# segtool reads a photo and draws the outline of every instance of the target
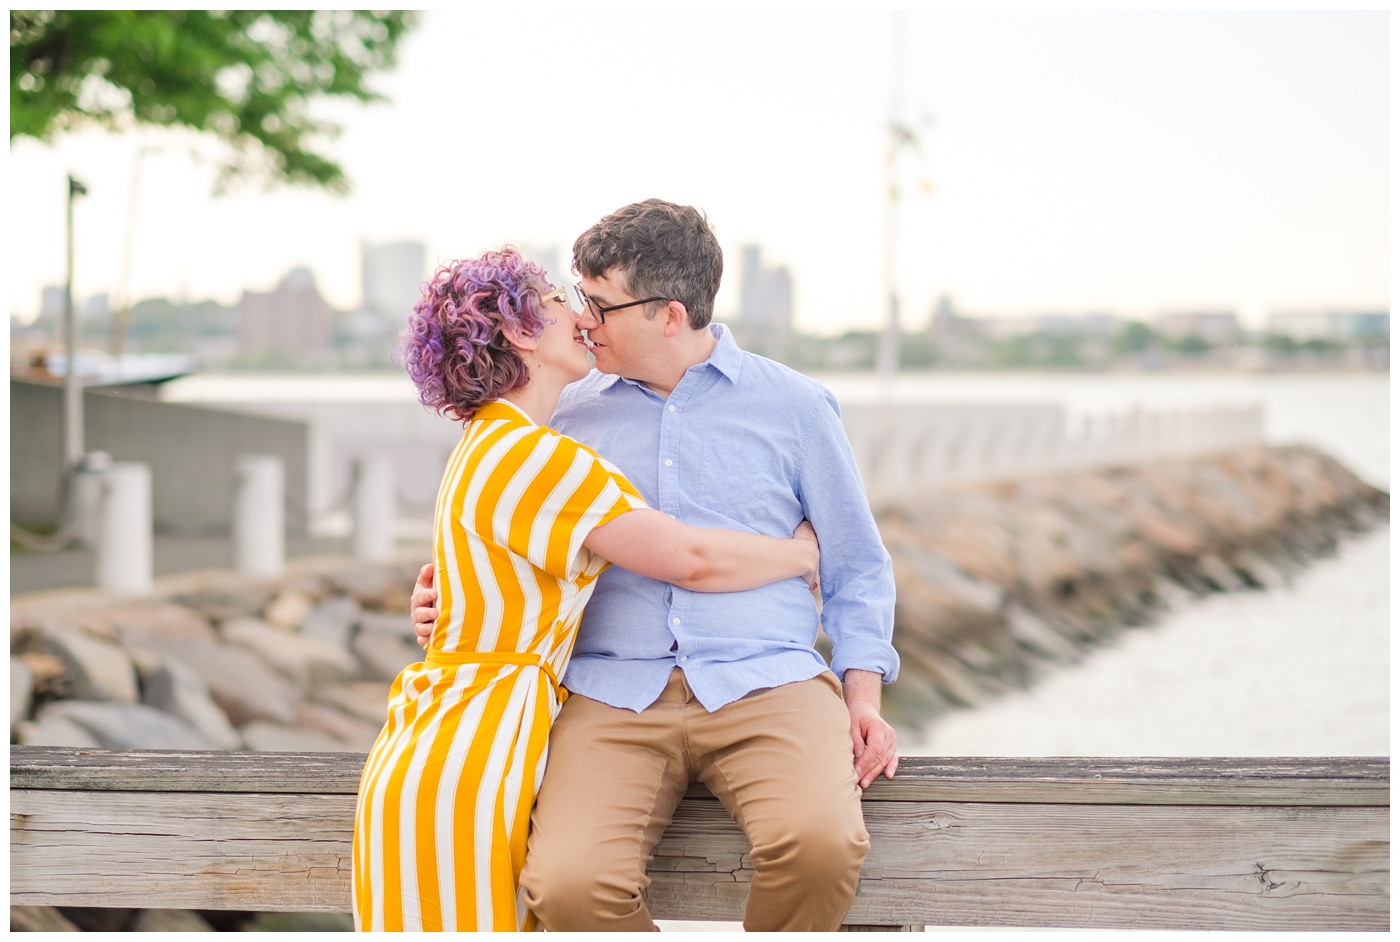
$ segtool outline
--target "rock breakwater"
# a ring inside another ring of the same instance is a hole
[[[1176,601],[1207,593],[1283,585],[1312,558],[1332,552],[1341,538],[1388,520],[1389,495],[1363,482],[1328,455],[1308,447],[1257,447],[1218,454],[933,491],[875,508],[877,519],[894,562],[897,592],[895,641],[903,661],[902,678],[887,693],[892,719],[913,729],[946,710],[969,706],[1031,682],[1042,670],[1070,661],[1125,629],[1149,623]],[[414,578],[427,547],[378,566],[339,557],[296,561],[283,579],[268,581],[220,571],[165,578],[150,598],[125,601],[93,590],[37,593],[11,599],[11,742],[109,748],[243,749],[277,751],[367,751],[381,726],[389,681],[420,656],[406,612]]]
[[[339,557],[297,562],[280,581],[257,580],[227,572],[207,572],[163,579],[150,599],[123,600],[92,590],[37,593],[11,599],[11,741],[27,744],[112,748],[243,749],[266,751],[368,751],[382,725],[389,681],[420,656],[406,612],[416,564],[369,565]]]
[[[1149,624],[1175,603],[1211,592],[1264,589],[1285,584],[1313,558],[1334,553],[1339,540],[1389,521],[1389,495],[1363,482],[1332,457],[1307,446],[1260,446],[1208,455],[978,485],[916,495],[877,509],[877,520],[894,562],[897,590],[895,641],[903,662],[901,680],[888,690],[887,709],[893,722],[917,729],[944,711],[978,704],[1009,689],[1025,687],[1047,668],[1076,659],[1126,629]]]

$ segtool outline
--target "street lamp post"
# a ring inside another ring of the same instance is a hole
[[[77,365],[77,330],[73,294],[73,273],[74,267],[73,210],[76,197],[87,194],[87,188],[79,181],[69,174],[66,227],[66,274],[64,308],[64,338],[67,360],[64,385],[64,465],[66,474],[71,475],[82,460],[84,441],[82,394]]]
[[[892,396],[895,377],[898,371],[900,334],[897,255],[898,227],[898,152],[904,141],[901,135],[907,133],[900,120],[903,79],[903,46],[904,18],[899,11],[893,15],[890,69],[890,106],[886,162],[886,192],[883,276],[887,309],[887,320],[878,344],[876,369],[883,398]]]

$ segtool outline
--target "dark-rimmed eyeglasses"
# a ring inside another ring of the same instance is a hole
[[[587,311],[592,313],[601,326],[605,321],[605,314],[631,307],[654,302],[668,302],[673,299],[657,296],[605,307],[599,305],[585,294],[580,283],[575,285],[574,289],[582,299]]]

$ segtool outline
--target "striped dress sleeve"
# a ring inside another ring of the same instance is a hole
[[[617,468],[582,444],[543,427],[534,431],[527,455],[517,471],[511,490],[518,489],[518,500],[498,503],[489,528],[494,541],[539,569],[559,579],[595,578],[608,564],[582,546],[591,531],[632,510],[647,507],[644,498]]]

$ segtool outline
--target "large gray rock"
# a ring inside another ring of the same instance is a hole
[[[354,599],[347,596],[337,596],[316,605],[301,622],[300,631],[303,635],[314,638],[346,651],[350,649],[356,626],[362,616],[360,606]]]
[[[104,749],[182,749],[205,750],[214,749],[215,745],[188,724],[155,708],[140,704],[123,704],[78,700],[50,703],[39,710],[38,721],[54,716],[62,717],[86,729]]]
[[[315,695],[316,702],[328,704],[378,729],[385,723],[387,716],[387,703],[390,684],[384,681],[366,681],[339,685],[317,691]]]
[[[384,612],[366,611],[360,616],[359,623],[361,631],[371,631],[400,637],[412,640],[415,635],[413,623],[410,615],[405,612]]]
[[[165,644],[159,651],[180,661],[192,669],[208,685],[212,698],[223,710],[234,725],[240,727],[257,719],[266,719],[280,724],[294,721],[296,705],[303,699],[302,692],[287,678],[273,669],[253,653],[240,647],[209,642],[187,641]]]
[[[23,660],[12,655],[10,659],[10,685],[9,692],[10,714],[10,730],[14,730],[16,724],[28,717],[34,690],[34,675]]]
[[[364,751],[352,747],[344,742],[323,732],[290,727],[259,720],[248,724],[241,731],[247,747],[250,751],[271,752],[351,752]]]
[[[184,663],[174,659],[165,659],[144,674],[143,702],[186,722],[218,748],[232,750],[241,748],[242,740],[225,713],[213,699],[208,685],[202,677]]]
[[[50,699],[69,698],[73,695],[74,671],[63,659],[55,655],[36,651],[20,651],[11,655],[18,658],[28,670],[33,680],[33,696],[37,699]]]
[[[101,744],[96,736],[71,719],[59,714],[45,715],[43,710],[40,715],[33,720],[19,722],[15,728],[15,739],[20,745],[59,746],[81,748],[99,748]]]
[[[379,735],[381,727],[347,714],[332,706],[319,703],[304,703],[298,709],[298,727],[305,730],[323,733],[333,737],[353,751],[368,752]]]
[[[71,625],[52,619],[27,633],[22,643],[25,649],[55,655],[71,670],[72,695],[79,699],[115,701],[121,703],[137,703],[139,695],[135,665],[125,649],[114,642],[97,638]]]
[[[80,928],[67,918],[56,907],[40,906],[19,906],[11,905],[9,928],[11,932],[81,932]]]
[[[114,635],[127,645],[170,641],[211,640],[216,638],[212,625],[199,612],[184,606],[167,602],[152,602],[103,612],[95,619],[110,627]]]
[[[308,594],[295,591],[283,591],[268,604],[264,612],[264,618],[270,623],[287,628],[295,628],[303,622],[313,609],[314,601]]]
[[[212,925],[197,913],[189,910],[171,910],[149,909],[139,911],[128,929],[133,932],[211,932],[216,931]]]
[[[359,632],[352,643],[353,652],[360,662],[364,676],[380,680],[393,680],[407,665],[423,660],[423,651],[412,642],[395,636],[373,632]]]
[[[350,932],[354,930],[353,916],[345,913],[260,913],[242,926],[240,931],[253,932]]]
[[[396,585],[403,581],[393,573],[380,566],[366,564],[343,567],[327,575],[334,590],[352,596],[365,607],[382,608],[385,595],[392,594]]]
[[[176,597],[175,601],[198,612],[213,622],[219,622],[234,618],[255,615],[263,610],[274,595],[274,588],[264,584],[244,584],[202,588]]]
[[[359,663],[350,652],[319,639],[290,632],[253,618],[239,618],[221,625],[221,634],[227,642],[250,650],[305,690],[324,684],[352,679],[359,673]]]

